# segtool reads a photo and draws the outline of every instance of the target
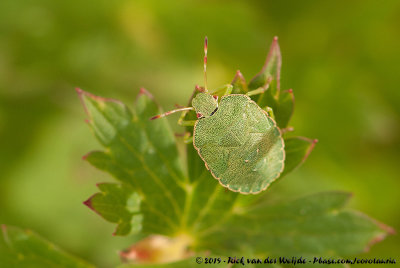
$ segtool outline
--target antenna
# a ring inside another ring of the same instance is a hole
[[[205,92],[208,92],[207,85],[207,55],[208,39],[206,35],[204,43],[204,84]]]
[[[175,110],[168,111],[162,114],[157,115],[150,118],[150,120],[153,120],[167,116],[173,113],[179,112],[181,111],[194,110],[194,108],[192,107],[180,107],[182,108],[173,109]]]

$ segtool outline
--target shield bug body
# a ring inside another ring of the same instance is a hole
[[[204,71],[205,75],[205,89],[196,87],[199,92],[192,100],[192,107],[179,108],[154,117],[152,119],[160,118],[178,111],[185,111],[178,122],[182,125],[194,125],[193,136],[193,144],[209,171],[223,186],[235,191],[246,194],[255,194],[266,189],[270,183],[278,177],[283,170],[285,157],[284,144],[281,133],[274,120],[248,96],[264,92],[266,89],[262,88],[251,91],[246,94],[230,94],[233,86],[229,85],[213,94],[208,93],[206,85],[207,39],[205,45]],[[182,121],[187,110],[195,110],[198,120],[190,121]],[[218,100],[221,94],[220,102]]]

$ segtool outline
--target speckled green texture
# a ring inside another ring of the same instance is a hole
[[[213,98],[213,96],[209,94],[205,93],[200,93],[196,95],[196,96],[192,101],[193,108],[195,109],[197,113],[199,113],[203,116],[207,117],[211,115],[218,106],[217,100]]]
[[[233,191],[237,191],[243,193],[252,193],[254,194],[266,189],[270,183],[276,179],[283,170],[285,157],[284,144],[281,134],[274,121],[254,102],[248,96],[232,94],[222,97],[217,111],[211,116],[206,118],[202,118],[197,121],[194,130],[194,139],[193,143],[199,154],[214,177],[219,180],[222,185]]]

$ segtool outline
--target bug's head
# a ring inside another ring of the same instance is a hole
[[[192,105],[195,110],[197,114],[200,114],[205,117],[208,117],[212,115],[218,107],[218,103],[216,98],[213,96],[209,94],[205,93],[199,93],[194,97],[192,101]]]

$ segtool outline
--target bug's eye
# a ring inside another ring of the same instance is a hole
[[[213,95],[213,98],[216,100],[218,100],[218,96],[217,95]]]
[[[199,118],[203,117],[203,114],[199,113],[196,114],[197,118]]]

